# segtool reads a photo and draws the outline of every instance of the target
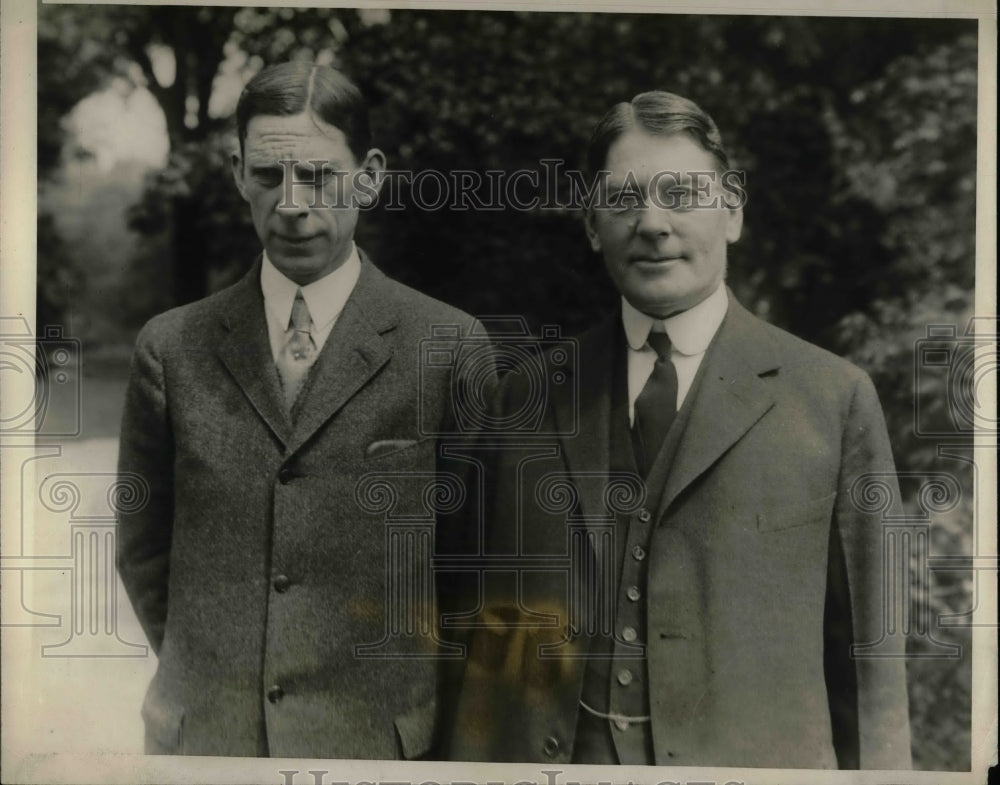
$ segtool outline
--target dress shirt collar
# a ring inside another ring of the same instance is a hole
[[[315,328],[321,331],[340,314],[359,277],[360,271],[360,258],[356,245],[352,244],[351,252],[343,264],[327,275],[305,286],[300,286],[289,279],[276,268],[264,250],[261,271],[261,285],[266,305],[285,330],[290,323],[291,312],[296,293],[301,288]]]
[[[670,338],[673,349],[683,355],[698,355],[705,351],[724,319],[728,306],[728,298],[725,286],[721,283],[706,299],[687,310],[662,320],[647,315],[638,310],[622,296],[622,318],[628,344],[635,351],[642,351],[650,332],[657,325],[663,325],[654,331],[665,331]]]

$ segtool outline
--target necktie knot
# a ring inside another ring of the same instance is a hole
[[[298,289],[291,310],[290,327],[297,332],[310,332],[311,317],[301,289]]]
[[[648,336],[647,341],[650,346],[656,353],[659,360],[670,360],[672,344],[669,337],[666,332],[653,332],[651,331]]]

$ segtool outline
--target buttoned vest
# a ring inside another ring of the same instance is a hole
[[[646,499],[642,507],[629,515],[616,515],[615,539],[617,571],[613,583],[602,581],[601,586],[613,585],[615,590],[613,635],[598,635],[592,640],[581,697],[583,703],[600,713],[612,715],[613,719],[599,718],[580,706],[573,758],[574,763],[655,765],[650,721],[632,722],[625,717],[650,717],[650,698],[645,646],[647,639],[647,584],[649,564],[647,557],[663,490],[706,365],[706,355],[645,481]],[[625,472],[638,474],[634,440],[628,414],[627,369],[627,345],[623,331],[616,342],[609,423],[609,469],[611,473]]]

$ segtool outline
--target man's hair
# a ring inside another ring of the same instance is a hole
[[[729,167],[729,160],[716,124],[709,115],[690,99],[664,91],[651,91],[638,94],[629,102],[622,102],[615,105],[602,117],[592,133],[587,150],[586,160],[589,171],[593,175],[605,168],[608,151],[613,143],[628,131],[636,129],[656,136],[687,135],[715,159],[720,172],[726,171]]]
[[[306,62],[294,61],[265,68],[250,80],[241,93],[236,110],[237,133],[242,156],[249,122],[254,116],[295,116],[309,110],[318,118],[342,131],[346,138],[348,146],[358,161],[362,160],[370,147],[371,139],[368,111],[362,94],[356,85],[342,73],[330,67]]]

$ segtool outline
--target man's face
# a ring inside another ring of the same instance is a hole
[[[587,234],[595,251],[601,252],[612,281],[627,300],[640,311],[662,319],[692,307],[709,296],[725,277],[727,244],[738,240],[742,224],[742,209],[738,206],[728,207],[715,159],[687,135],[655,136],[633,128],[622,135],[610,146],[604,168],[610,171],[606,203],[589,210],[586,219]]]
[[[369,150],[365,161],[357,162],[342,131],[307,112],[293,116],[255,116],[248,122],[242,157],[233,154],[233,172],[240,193],[249,204],[255,229],[271,261],[280,272],[300,285],[305,285],[330,273],[345,261],[350,251],[358,215],[358,197],[366,200],[366,188],[358,189],[358,177],[370,170],[373,181],[384,167],[384,158],[379,150]],[[294,177],[294,183],[285,183],[286,172]],[[281,161],[295,161],[293,165]]]

